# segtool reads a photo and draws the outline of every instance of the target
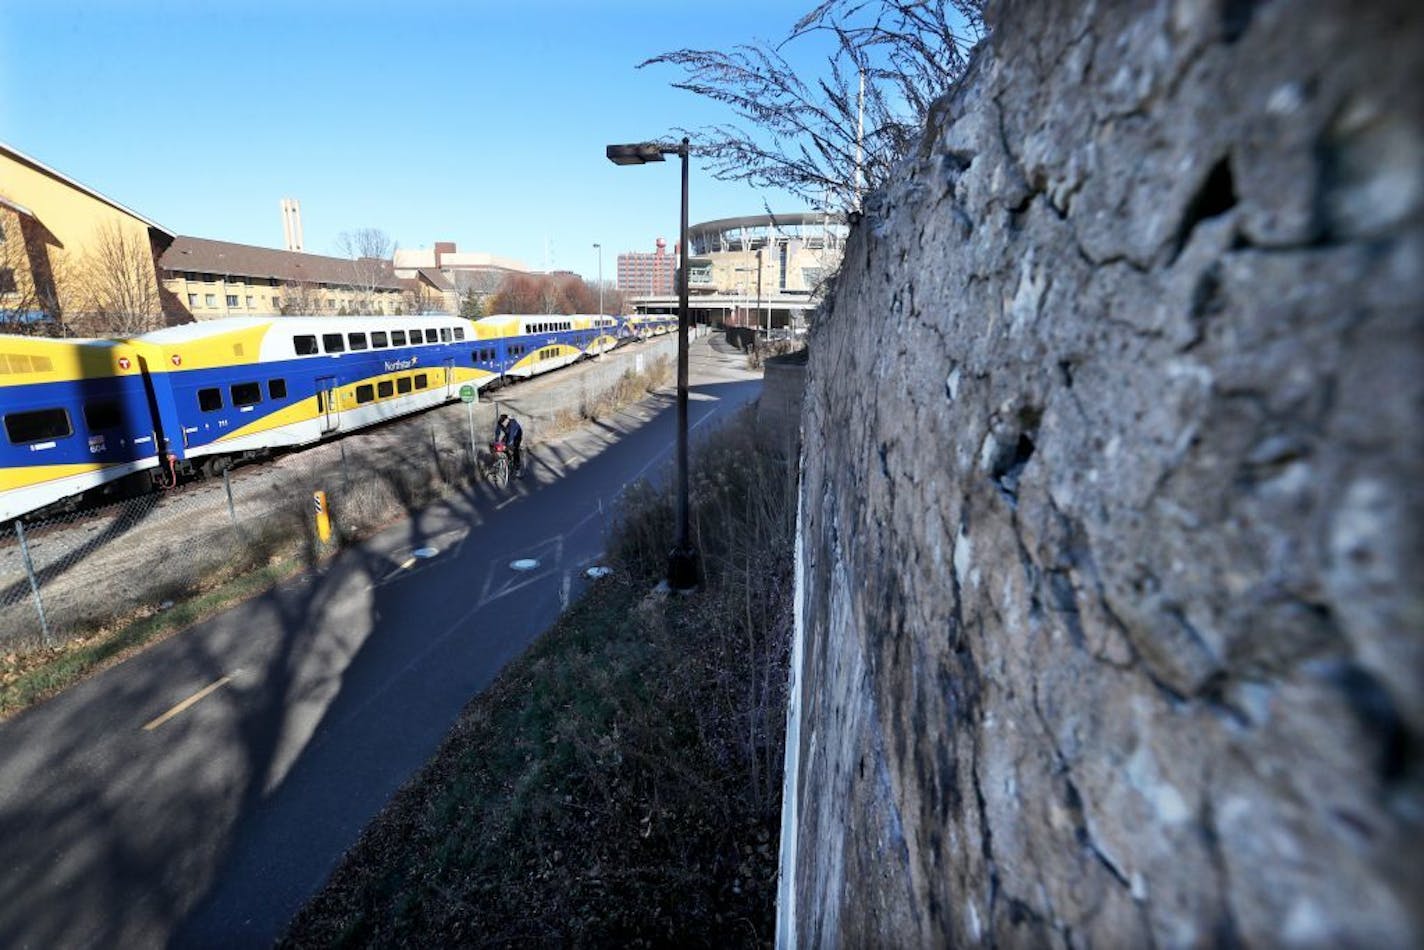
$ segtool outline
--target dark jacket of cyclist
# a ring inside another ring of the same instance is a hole
[[[506,445],[514,471],[519,472],[522,468],[522,427],[516,420],[507,414],[502,414],[498,417],[494,437],[494,442],[502,442]]]

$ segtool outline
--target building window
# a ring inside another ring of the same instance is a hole
[[[271,299],[274,310],[280,310],[281,306],[281,298],[277,296],[273,296]]]
[[[215,282],[215,276],[210,273],[203,273],[203,282],[211,283]]]
[[[230,294],[226,296],[226,305],[230,308],[236,308],[238,305],[238,296],[236,295]]]
[[[0,293],[15,293],[17,288],[13,268],[0,268]]]
[[[217,306],[215,294],[206,294],[204,298],[205,306],[210,308],[214,308]]]
[[[192,309],[197,308],[198,304],[198,294],[194,293],[189,293],[187,296],[189,308]]]
[[[252,296],[246,296],[245,301],[246,307],[249,309],[255,309],[255,298]]]

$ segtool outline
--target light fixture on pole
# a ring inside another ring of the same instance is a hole
[[[669,556],[668,583],[672,590],[686,591],[697,587],[700,570],[698,553],[690,538],[688,455],[688,392],[689,270],[688,221],[689,139],[685,137],[677,144],[649,142],[606,146],[606,157],[616,165],[634,165],[664,161],[664,155],[675,154],[681,159],[681,194],[679,283],[677,426],[677,524],[675,545]]]

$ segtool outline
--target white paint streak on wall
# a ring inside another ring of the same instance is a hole
[[[798,505],[794,559],[793,638],[787,695],[787,721],[785,739],[783,795],[779,865],[776,938],[776,947],[789,949],[797,946],[795,894],[798,814],[797,777],[799,768],[800,684],[804,650],[804,613],[801,601],[805,588],[804,554],[802,522],[803,498]]]

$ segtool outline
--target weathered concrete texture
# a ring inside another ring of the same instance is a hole
[[[758,423],[775,446],[789,448],[789,458],[799,454],[801,414],[804,402],[807,367],[806,351],[799,351],[788,355],[769,357],[764,362],[763,390],[758,403],[757,417]]]
[[[1424,702],[1424,4],[1412,2],[1019,3],[993,10],[994,35],[961,91],[940,105],[913,166],[870,202],[852,236],[830,314],[814,331],[805,414],[801,706],[790,932],[804,945],[1419,945],[1424,942],[1421,766]]]

